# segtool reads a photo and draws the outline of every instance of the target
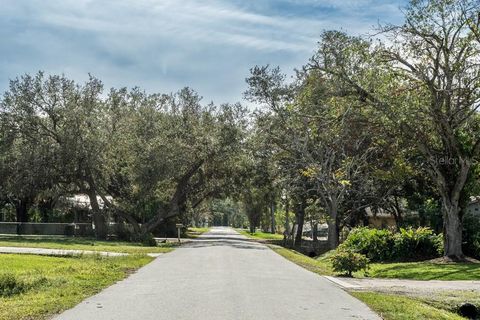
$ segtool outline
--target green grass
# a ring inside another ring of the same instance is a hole
[[[285,258],[306,269],[315,273],[322,275],[333,275],[333,271],[331,265],[328,260],[328,256],[322,256],[317,259],[314,259],[290,249],[284,248],[279,246],[275,246],[271,245],[270,248],[277,253]]]
[[[279,234],[266,233],[264,232],[258,231],[252,234],[252,233],[243,229],[237,229],[238,232],[241,233],[241,234],[253,239],[268,240],[283,240],[283,235]]]
[[[408,297],[398,295],[369,292],[351,292],[352,295],[366,303],[369,307],[380,315],[384,320],[415,320],[419,319],[432,320],[458,320],[465,319],[449,311],[436,308],[421,301]]]
[[[480,280],[480,264],[468,263],[442,263],[420,262],[407,262],[405,263],[371,263],[367,273],[361,272],[354,273],[354,277],[361,278],[365,277],[378,278],[391,278],[402,279],[425,280]],[[333,250],[317,258],[311,258],[292,250],[276,246],[270,246],[274,251],[295,263],[313,272],[323,275],[330,275],[334,274],[329,257],[333,252]]]
[[[196,238],[200,235],[209,231],[211,229],[209,228],[201,228],[189,227],[186,232],[187,238]]]
[[[140,243],[135,243],[119,241],[102,241],[86,238],[66,238],[26,237],[5,237],[0,237],[0,246],[13,247],[31,247],[36,248],[59,249],[85,250],[96,251],[123,252],[133,254],[158,253],[165,253],[173,250],[169,244],[162,244],[161,246],[153,247],[142,246]]]
[[[413,262],[411,263],[379,263],[371,264],[368,273],[368,277],[381,278],[393,278],[404,279],[427,280],[480,280],[480,264],[468,263],[450,263],[446,264],[423,262]],[[358,275],[363,276],[360,272]]]
[[[439,309],[443,309],[448,311],[455,312],[462,303],[468,302],[480,307],[480,296],[477,291],[465,291],[455,290],[453,291],[437,291],[431,292],[427,294],[419,293],[415,294],[414,298],[422,301],[434,307]]]
[[[356,297],[364,302],[386,320],[440,319],[464,319],[453,312],[460,304],[467,301],[476,305],[480,305],[480,297],[477,292],[461,291],[439,291],[426,294],[418,294],[414,296],[408,296],[371,292],[350,292]],[[369,273],[369,277],[388,278],[396,278],[426,280],[434,279],[447,280],[480,280],[480,265],[464,263],[454,264],[439,264],[423,262],[416,263],[398,263],[372,264]],[[334,252],[332,251],[314,259],[289,249],[271,245],[270,248],[287,259],[308,270],[321,275],[334,275],[329,257]],[[360,272],[353,275],[357,277],[362,277],[366,275]]]
[[[0,256],[0,274],[9,273],[9,277],[13,276],[17,284],[23,284],[26,289],[23,293],[9,296],[0,295],[0,319],[6,320],[37,319],[48,319],[53,314],[58,313],[74,306],[87,297],[99,292],[104,288],[122,279],[132,271],[150,262],[153,258],[143,255],[133,255],[122,257],[81,256],[73,257],[53,257],[29,255],[4,254]]]

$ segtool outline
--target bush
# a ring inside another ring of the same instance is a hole
[[[135,239],[135,236],[133,232],[128,228],[126,224],[122,223],[118,223],[115,227],[114,232],[118,239],[124,241],[131,241]]]
[[[17,294],[19,294],[27,290],[27,284],[23,281],[19,279],[14,275],[9,273],[4,273],[6,274],[0,274],[0,296],[5,297]]]
[[[407,260],[432,258],[440,256],[443,254],[443,238],[441,234],[437,235],[429,228],[421,227],[417,229],[407,228],[409,229],[400,229],[399,233],[394,234],[394,246],[393,250],[394,256],[398,259]]]
[[[353,229],[349,234],[343,245],[346,249],[366,255],[371,261],[384,261],[393,259],[393,250],[392,250],[394,243],[393,234],[390,230],[382,229],[374,229],[363,227]]]
[[[343,273],[351,277],[353,272],[362,270],[366,270],[368,266],[369,260],[365,255],[358,253],[340,246],[332,256],[330,257],[334,271]]]
[[[408,228],[402,229],[397,233],[383,229],[372,229],[364,227],[353,229],[342,245],[347,249],[365,255],[372,261],[388,261],[419,260],[440,257],[443,253],[443,240],[441,234],[437,235],[430,229],[422,227],[417,229]]]
[[[141,242],[143,246],[157,246],[157,243],[152,233],[144,233],[146,234],[142,234],[141,238]]]

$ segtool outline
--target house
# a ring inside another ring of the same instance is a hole
[[[476,197],[471,197],[471,201],[467,207],[465,211],[466,211],[465,214],[468,215],[475,215],[479,217],[480,219],[480,196],[474,196]]]

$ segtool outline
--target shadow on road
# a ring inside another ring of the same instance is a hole
[[[196,248],[207,247],[226,246],[234,248],[243,249],[268,250],[268,248],[264,246],[257,243],[252,243],[233,240],[219,240],[196,240],[182,245],[183,248]]]
[[[181,246],[187,248],[213,247],[218,246],[227,246],[240,249],[247,249],[264,250],[269,249],[263,245],[252,239],[249,239],[237,234],[214,233],[214,232],[202,236],[197,238]]]

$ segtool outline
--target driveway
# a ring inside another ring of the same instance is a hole
[[[320,319],[381,319],[364,304],[351,296],[330,281],[306,270],[290,262],[266,247],[239,234],[230,228],[214,228],[209,232],[168,254],[164,254],[126,279],[108,288],[55,318],[59,320],[123,319],[160,320],[197,320],[208,319],[217,320],[240,319],[276,320],[283,319],[307,320]]]

